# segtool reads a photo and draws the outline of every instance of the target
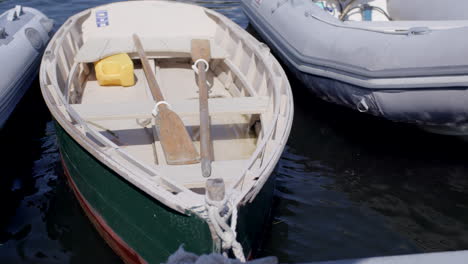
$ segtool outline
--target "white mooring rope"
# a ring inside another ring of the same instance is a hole
[[[205,196],[206,200],[206,208],[208,212],[208,217],[216,233],[222,242],[222,248],[225,255],[228,250],[232,249],[234,256],[242,262],[246,261],[243,251],[242,245],[236,240],[237,233],[235,232],[237,223],[237,208],[225,198],[221,201],[214,201]],[[226,223],[231,219],[231,227]]]

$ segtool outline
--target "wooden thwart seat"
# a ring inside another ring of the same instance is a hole
[[[199,162],[198,164],[185,165],[181,166],[161,166],[160,169],[163,175],[169,175],[173,181],[183,185],[188,188],[196,188],[205,187],[206,178],[202,176]],[[232,182],[239,177],[244,168],[248,165],[248,160],[228,160],[224,161],[212,161],[212,175],[215,175],[217,177],[222,177],[227,184]]]
[[[151,111],[154,107],[155,103],[151,101],[144,101],[144,102],[109,104],[77,104],[71,105],[76,112],[80,115],[82,119],[89,121],[108,120],[135,119],[138,118],[148,118],[152,117]],[[267,111],[269,101],[269,97],[237,97],[233,98],[213,98],[208,100],[210,112],[210,115],[235,114],[261,114]],[[189,100],[169,102],[173,111],[182,116],[199,116],[199,103],[197,99],[193,100]]]
[[[126,38],[119,38],[109,39],[95,38],[87,40],[80,49],[74,58],[76,63],[90,63],[95,62],[103,58],[120,53],[137,53],[131,36]],[[142,38],[142,43],[146,50],[146,53],[152,53],[163,56],[180,57],[184,57],[191,58],[191,38],[174,38],[170,39],[150,38]],[[211,53],[213,59],[222,59],[226,58],[226,52],[212,41],[211,42]]]

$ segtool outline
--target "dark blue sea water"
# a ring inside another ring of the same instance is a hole
[[[272,223],[258,256],[275,255],[283,262],[296,262],[468,249],[468,143],[459,138],[432,135],[413,127],[389,122],[320,101],[308,92],[299,82],[289,75],[295,97],[295,119],[290,139],[277,168],[277,184]],[[47,109],[43,102],[36,80],[7,125],[0,133],[0,199],[1,203],[0,230],[0,263],[120,263],[119,259],[103,241],[87,220],[66,184],[60,163],[53,124]],[[74,13],[110,1],[70,1],[46,0],[22,1],[0,0],[0,13],[16,4],[38,8],[55,20],[58,26]],[[243,14],[237,1],[206,1],[198,3],[223,13],[243,27],[248,27],[248,21]]]

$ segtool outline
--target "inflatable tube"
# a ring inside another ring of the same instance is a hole
[[[251,24],[275,52],[275,53],[304,84],[323,99],[395,121],[411,123],[426,127],[436,127],[438,131],[445,130],[463,134],[468,133],[468,42],[468,20],[437,20],[427,14],[427,20],[394,20],[391,10],[407,8],[398,0],[373,0],[337,1],[333,0],[291,1],[242,0],[243,8]],[[341,12],[350,11],[344,17],[344,21],[340,20]],[[350,4],[350,9],[345,5],[335,4],[343,2]],[[374,19],[376,13],[381,13],[379,19]],[[374,11],[370,15],[365,13],[370,9]]]
[[[0,15],[0,60],[2,63],[0,65],[0,128],[3,126],[35,77],[39,68],[40,58],[44,49],[50,38],[53,26],[53,21],[37,10],[32,8],[17,6]]]

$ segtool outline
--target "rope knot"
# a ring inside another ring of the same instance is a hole
[[[237,222],[237,209],[226,197],[220,201],[214,201],[205,196],[205,205],[208,212],[208,217],[209,221],[213,227],[217,235],[221,239],[222,245],[222,249],[225,251],[231,249],[236,257],[243,262],[245,262],[245,258],[241,244],[236,240],[236,231],[235,233]],[[230,219],[231,225],[227,225]]]
[[[233,233],[231,232],[224,232],[223,245],[222,244],[223,249],[227,250],[232,248],[234,241],[235,243],[235,238]]]

